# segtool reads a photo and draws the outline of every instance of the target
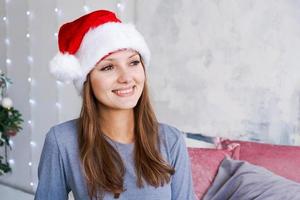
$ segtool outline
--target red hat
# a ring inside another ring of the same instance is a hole
[[[71,22],[62,25],[59,31],[58,37],[59,51],[55,57],[50,62],[50,72],[59,80],[65,82],[73,81],[74,85],[81,95],[83,85],[86,79],[87,74],[93,69],[97,62],[110,53],[122,49],[132,49],[139,52],[146,66],[149,64],[150,58],[150,51],[142,35],[135,29],[134,25],[121,23],[114,13],[106,10],[98,10],[83,16]]]

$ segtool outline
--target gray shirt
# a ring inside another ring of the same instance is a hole
[[[83,174],[83,170],[80,163],[77,140],[77,131],[76,124],[77,120],[72,120],[51,128],[46,137],[39,164],[38,171],[39,182],[35,196],[35,200],[64,200],[68,199],[68,194],[71,190],[76,200],[89,200],[86,183]],[[162,187],[154,187],[145,183],[143,188],[136,187],[136,177],[134,168],[133,153],[134,144],[124,144],[113,141],[110,141],[120,154],[125,165],[126,171],[124,179],[124,186],[126,191],[122,193],[118,199],[123,200],[191,200],[195,199],[193,188],[189,159],[182,132],[175,128],[164,124],[159,124],[159,134],[161,142],[161,154],[175,169],[175,173],[171,178],[170,184],[166,184]],[[114,199],[112,194],[106,193],[103,200],[110,200]]]

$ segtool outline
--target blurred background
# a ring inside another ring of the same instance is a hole
[[[8,91],[8,95],[12,99],[14,107],[23,114],[23,130],[9,141],[12,147],[8,152],[8,158],[13,172],[0,176],[0,191],[1,199],[10,200],[32,200],[37,186],[37,168],[46,133],[51,126],[78,117],[81,101],[73,86],[55,81],[48,71],[48,62],[57,53],[57,33],[60,25],[91,11],[99,9],[107,9],[116,12],[123,22],[132,22],[144,36],[152,52],[151,64],[147,70],[153,103],[159,120],[172,125],[186,132],[200,133],[211,136],[220,136],[234,139],[257,140],[275,144],[300,145],[300,55],[300,1],[294,0],[261,1],[257,0],[236,1],[232,0],[110,0],[57,0],[53,1],[27,0],[0,0],[0,68],[13,82]]]

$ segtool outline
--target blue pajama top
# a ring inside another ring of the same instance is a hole
[[[69,192],[72,191],[75,200],[89,200],[86,182],[83,173],[83,169],[80,162],[77,139],[77,120],[75,119],[52,127],[46,136],[42,152],[38,169],[38,176],[39,180],[37,190],[35,196],[35,200],[67,200]],[[171,181],[163,186],[156,188],[145,183],[143,188],[136,187],[136,178],[134,166],[133,153],[134,144],[124,144],[109,140],[119,153],[124,163],[126,170],[124,181],[124,187],[126,191],[120,194],[119,200],[192,200],[196,199],[194,194],[191,174],[190,163],[185,143],[182,132],[175,128],[165,124],[159,124],[160,149],[161,153],[165,160],[175,168],[175,174],[171,176]],[[113,200],[114,196],[110,193],[105,193],[104,200]]]

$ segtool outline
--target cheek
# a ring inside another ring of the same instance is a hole
[[[137,76],[137,80],[138,82],[143,84],[145,81],[145,73],[143,69],[139,71],[139,74],[138,72],[136,78]]]
[[[97,96],[101,95],[106,89],[108,84],[107,81],[104,80],[98,77],[91,77],[91,84],[94,94]]]

